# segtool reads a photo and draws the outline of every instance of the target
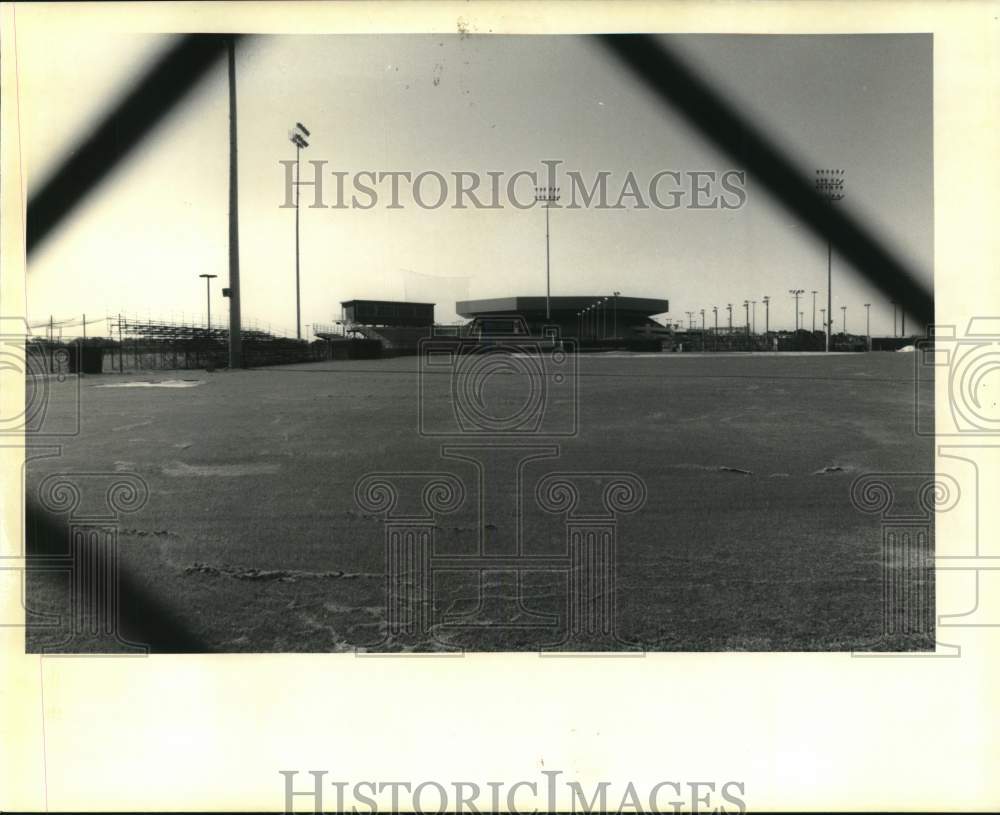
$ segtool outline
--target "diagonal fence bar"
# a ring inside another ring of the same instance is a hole
[[[187,35],[152,67],[103,121],[71,151],[70,157],[54,173],[29,202],[26,228],[27,250],[29,254],[41,244],[64,218],[111,173],[114,169],[188,93],[225,54],[230,35],[200,35]]]
[[[860,272],[894,301],[901,304],[922,323],[933,323],[933,294],[913,274],[856,221],[842,211],[834,210],[813,188],[813,179],[804,175],[782,155],[766,134],[737,112],[718,91],[699,77],[672,51],[651,35],[599,35],[601,43],[652,90],[660,100],[677,110],[710,142],[752,172],[782,204],[817,235],[829,241]]]

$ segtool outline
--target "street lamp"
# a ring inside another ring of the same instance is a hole
[[[866,310],[866,336],[867,348],[870,352],[871,348],[870,321],[870,303],[865,303],[864,306]]]
[[[208,327],[211,331],[211,311],[210,288],[210,280],[219,276],[215,274],[200,274],[199,277],[206,279],[206,291],[207,313]]]
[[[769,334],[769,307],[770,297],[765,295],[762,299],[765,306],[765,335]]]
[[[550,232],[549,225],[549,210],[553,204],[559,200],[560,196],[559,187],[535,187],[535,203],[543,203],[546,215],[546,320],[551,320],[550,305],[550,259],[549,236]]]
[[[816,300],[817,290],[811,290],[812,298],[812,332],[815,333]]]
[[[826,323],[826,311],[825,307],[820,309],[821,317],[821,321],[825,327]]]
[[[616,338],[618,337],[617,326],[617,297],[620,296],[620,291],[613,291],[613,337]]]
[[[729,332],[732,333],[732,305],[731,303],[726,306],[728,313],[728,324]]]
[[[752,307],[752,329],[751,333],[756,334],[756,301],[751,301]]]
[[[817,192],[831,204],[844,198],[844,171],[824,169],[816,171],[815,185]],[[832,325],[832,241],[828,240],[828,290],[827,307],[829,320],[825,327],[826,339],[826,351],[830,352],[830,345]]]
[[[897,335],[897,304],[894,302],[890,302],[893,307],[893,336],[896,337]]]
[[[846,339],[847,334],[846,329],[846,314],[847,306],[845,305],[840,307],[842,311],[843,315],[843,333]]]
[[[295,127],[289,133],[289,139],[296,147],[295,212],[295,275],[296,297],[296,338],[301,340],[300,282],[300,244],[299,231],[300,159],[301,149],[308,147],[310,143],[305,139],[311,135],[309,130],[297,121]]]
[[[788,292],[792,294],[795,300],[795,331],[799,331],[799,298],[804,292],[804,290],[798,289],[793,289]]]
[[[745,308],[746,320],[746,330],[748,337],[750,333],[750,301],[745,299],[743,304]]]
[[[714,329],[717,336],[718,333],[718,307],[713,305],[712,309],[714,317]]]

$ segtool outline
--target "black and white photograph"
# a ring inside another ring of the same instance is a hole
[[[985,5],[972,3],[948,19],[938,5],[887,4],[867,16],[832,3],[743,4],[729,25],[719,3],[669,4],[441,4],[422,18],[412,4],[152,4],[127,11],[96,2],[85,24],[74,4],[3,4],[3,408],[5,645],[31,743],[34,786],[3,809],[79,809],[81,778],[111,785],[111,759],[66,765],[92,727],[117,756],[131,720],[146,746],[129,760],[171,769],[177,788],[154,795],[127,769],[120,807],[190,808],[186,782],[204,809],[256,806],[289,811],[717,811],[793,808],[917,808],[947,778],[968,780],[949,808],[976,807],[988,793],[977,763],[937,775],[932,760],[956,734],[995,755],[995,709],[932,726],[931,696],[979,697],[986,675],[970,673],[996,620],[994,503],[1000,304],[990,276],[997,76]],[[650,748],[625,771],[608,754],[649,721],[644,739],[695,738],[691,753]],[[941,744],[911,765],[887,745],[915,745],[937,733]],[[475,745],[510,724],[489,772]],[[379,753],[372,738],[393,722],[405,736]],[[307,753],[333,732],[356,746]],[[888,761],[912,768],[911,788],[889,777]],[[225,793],[200,772],[233,778]],[[464,724],[429,724],[433,710]]]
[[[137,38],[80,44],[78,53],[23,48],[26,75],[41,82],[64,69],[68,81],[25,103],[29,177],[28,350],[45,369],[51,399],[43,422],[74,426],[58,454],[28,460],[28,496],[45,524],[28,532],[43,555],[77,534],[66,569],[29,576],[29,650],[235,652],[614,650],[769,651],[933,650],[933,511],[949,489],[933,477],[933,437],[917,432],[916,415],[932,416],[933,370],[914,365],[930,316],[933,261],[931,36],[483,36],[449,35]],[[73,594],[74,557],[91,563],[94,595]],[[115,517],[106,530],[68,531],[95,511]],[[73,99],[121,100],[92,121]]]

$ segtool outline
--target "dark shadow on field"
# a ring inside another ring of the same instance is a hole
[[[34,499],[28,499],[26,512],[27,610],[29,621],[27,652],[85,653],[200,653],[210,650],[169,606],[159,601],[128,569],[117,568],[107,560],[116,556],[96,547],[88,547],[87,563],[72,562],[70,544],[73,533],[68,524],[39,507]],[[115,609],[116,624],[110,630],[101,624],[102,610]],[[99,579],[87,579],[82,570],[91,575],[118,573],[114,585]],[[32,600],[46,600],[37,606]]]

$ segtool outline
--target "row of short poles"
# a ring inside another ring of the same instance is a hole
[[[578,336],[582,339],[587,338],[597,340],[618,339],[617,304],[617,298],[621,295],[620,291],[615,291],[610,295],[598,298],[588,306],[576,313],[578,324]]]

